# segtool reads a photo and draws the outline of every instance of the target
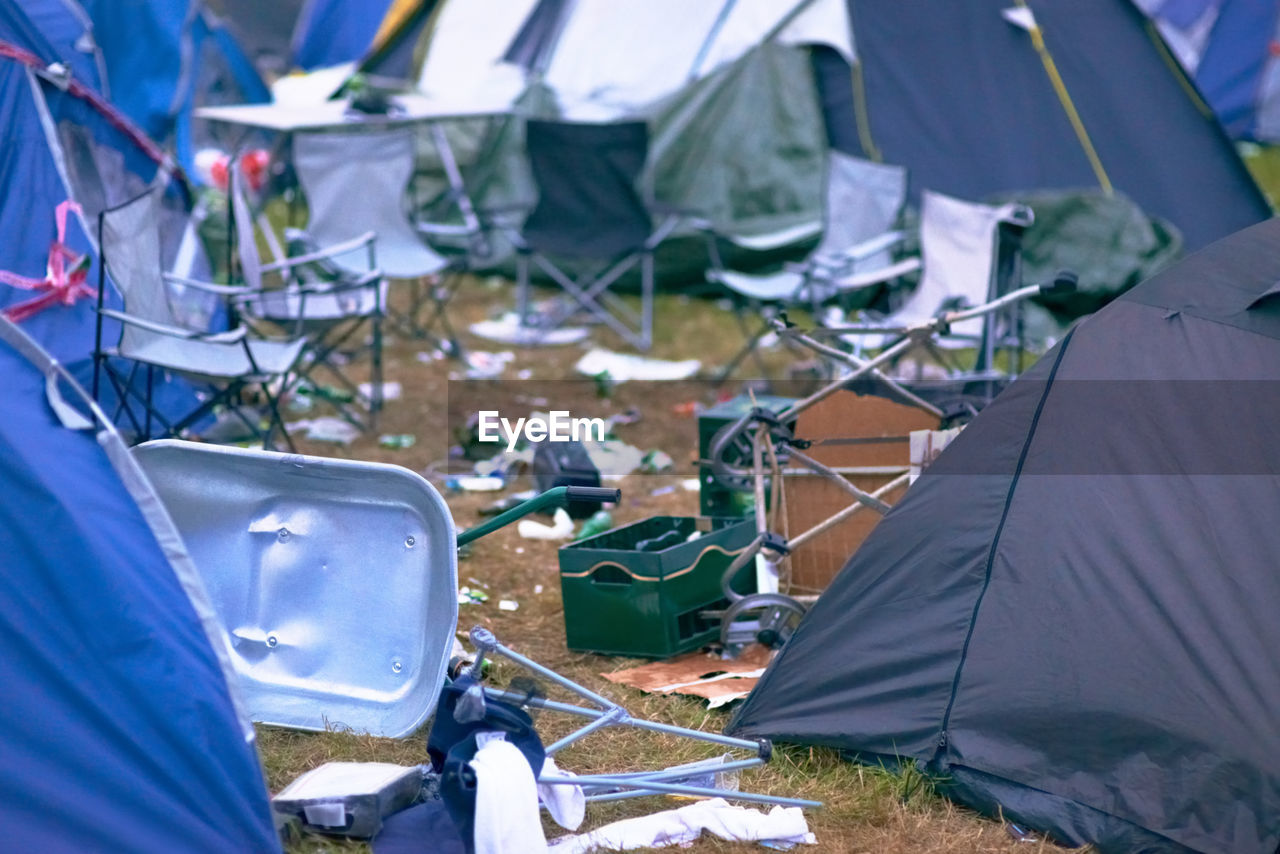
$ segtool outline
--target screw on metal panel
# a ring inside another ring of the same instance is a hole
[[[392,664],[392,670],[396,673],[400,673],[403,669],[403,664],[399,659],[395,659]]]
[[[277,646],[279,642],[277,637],[273,635],[269,635],[266,640],[267,646],[273,648]]]
[[[406,548],[414,548],[416,541],[414,537],[410,535],[405,540],[405,544]]]
[[[281,527],[276,535],[279,542],[284,542],[290,539],[291,533],[286,527]]]

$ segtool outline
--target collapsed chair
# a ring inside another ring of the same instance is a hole
[[[533,844],[542,834],[537,809],[539,800],[557,822],[571,829],[581,822],[584,803],[613,801],[650,795],[727,798],[738,801],[798,807],[820,807],[816,801],[750,793],[722,787],[721,782],[743,770],[767,764],[773,751],[770,742],[741,739],[632,718],[626,709],[502,645],[487,628],[474,627],[469,636],[476,652],[474,662],[445,685],[427,741],[432,773],[438,777],[438,800],[431,799],[387,820],[386,833],[374,838],[374,854],[396,854],[418,850],[427,833],[440,850],[470,854],[484,847],[479,841],[518,834],[529,850],[546,850]],[[729,756],[663,769],[630,773],[573,775],[559,770],[553,758],[560,750],[592,734],[620,725],[709,743],[751,755],[733,760]],[[489,658],[501,658],[589,703],[590,707],[548,699],[524,683],[523,691],[485,686],[482,679]],[[585,718],[587,723],[545,747],[536,729],[533,713],[554,712]],[[508,744],[505,765],[483,756],[488,766],[481,774],[481,754],[493,740]]]
[[[633,718],[623,707],[512,651],[482,627],[471,630],[474,662],[450,664],[458,613],[457,549],[528,514],[567,501],[619,501],[619,490],[576,486],[553,488],[475,527],[457,534],[442,497],[418,474],[396,466],[162,440],[140,446],[133,451],[191,553],[231,638],[229,653],[253,717],[262,723],[312,730],[343,726],[385,737],[410,737],[435,713],[428,745],[440,792],[451,817],[438,831],[471,847],[476,827],[491,827],[476,815],[495,795],[475,787],[475,755],[495,731],[527,757],[525,776],[543,787],[579,791],[585,801],[609,801],[649,794],[721,795],[739,801],[810,807],[815,802],[725,790],[714,777],[765,764],[772,754],[769,742],[734,738]],[[572,776],[545,762],[563,749],[607,728],[621,726],[690,738],[749,755],[732,761],[723,756],[695,765],[624,773]],[[498,658],[586,704],[549,699],[542,691],[485,685],[486,660]],[[544,746],[533,726],[533,712],[573,715],[584,725]],[[379,823],[355,820],[346,809],[323,810],[325,833]],[[516,807],[537,814],[537,796],[528,791]]]
[[[269,448],[276,427],[290,443],[278,409],[279,389],[287,388],[290,372],[296,369],[306,343],[305,339],[270,340],[256,336],[244,325],[220,333],[184,327],[171,307],[168,281],[223,296],[238,294],[240,290],[166,275],[162,270],[157,191],[151,190],[98,216],[98,239],[102,262],[99,267],[98,310],[94,352],[93,396],[98,399],[103,376],[111,383],[123,412],[140,440],[152,437],[153,421],[162,425],[161,436],[180,436],[222,406],[242,420],[246,428]],[[151,401],[152,373],[157,369],[175,373],[207,390],[209,394],[195,410],[171,421]],[[265,404],[267,425],[265,429],[241,408],[241,392],[250,387],[258,388]],[[121,323],[120,339],[115,347],[103,347],[103,320],[108,318]],[[124,299],[123,312],[104,307],[107,274]],[[133,380],[140,365],[148,372],[144,391],[139,392]],[[111,361],[116,355],[132,363],[126,374]],[[141,420],[132,412],[131,401],[145,408]]]

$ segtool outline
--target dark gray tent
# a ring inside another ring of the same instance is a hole
[[[1141,11],[1128,0],[1030,0],[1025,5],[1007,0],[968,0],[956,4],[928,0],[848,0],[859,63],[856,76],[834,51],[818,51],[815,60],[832,145],[842,150],[909,166],[913,191],[926,188],[966,198],[1046,188],[1111,187],[1129,196],[1147,212],[1170,220],[1182,231],[1188,248],[1196,249],[1267,217],[1270,209],[1220,126]]]
[[[1095,843],[1105,852],[1194,851],[1273,854],[1280,843],[1280,570],[1280,445],[1280,222],[1269,221],[1222,240],[1155,276],[1088,319],[978,416],[877,527],[808,615],[729,726],[734,734],[841,748],[870,759],[900,757],[923,764],[955,800],[1041,828],[1066,843]]]

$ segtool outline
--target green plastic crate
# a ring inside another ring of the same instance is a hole
[[[560,577],[568,645],[571,650],[641,657],[666,657],[703,647],[719,638],[719,621],[702,618],[700,611],[725,607],[719,580],[731,562],[755,538],[752,519],[656,516],[562,547],[559,551]],[[673,545],[653,551],[639,551],[636,546],[673,530],[678,532]],[[755,592],[754,571],[745,568],[736,579],[735,590],[741,593]],[[684,541],[697,530],[703,534],[695,540]]]

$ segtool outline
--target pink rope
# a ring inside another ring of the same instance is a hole
[[[89,265],[87,256],[77,254],[65,244],[67,216],[70,211],[81,212],[80,206],[73,201],[64,201],[57,206],[55,213],[57,236],[50,248],[45,277],[41,279],[28,278],[8,271],[0,270],[0,283],[25,290],[42,291],[40,295],[21,303],[11,306],[0,313],[16,324],[53,305],[73,306],[78,299],[95,296],[95,292],[87,283]]]

